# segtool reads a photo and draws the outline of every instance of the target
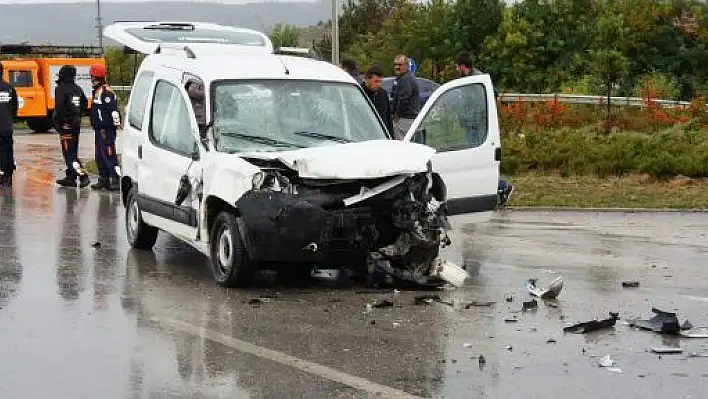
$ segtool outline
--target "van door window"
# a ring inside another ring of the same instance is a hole
[[[434,148],[439,152],[462,150],[479,147],[486,141],[488,133],[488,114],[486,92],[484,84],[472,84],[452,89],[442,94],[435,102],[421,123],[417,131],[420,133],[424,132],[422,140],[416,140]]]
[[[196,142],[192,134],[192,126],[187,106],[178,88],[171,84],[164,81],[159,81],[156,87],[153,102],[149,135],[152,142],[157,146],[166,150],[174,152],[181,155],[188,156],[194,151]]]

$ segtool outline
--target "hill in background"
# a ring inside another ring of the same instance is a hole
[[[196,2],[167,2],[121,3],[101,2],[101,12],[104,26],[119,20],[182,20],[209,22],[245,27],[267,32],[276,24],[280,22],[301,26],[311,26],[330,19],[331,11],[329,1],[320,0],[312,2],[272,2],[241,4],[227,4]],[[56,3],[54,4],[0,4],[0,43],[20,43],[26,41],[33,44],[72,45],[98,45],[94,3]],[[105,38],[104,45],[117,44]]]

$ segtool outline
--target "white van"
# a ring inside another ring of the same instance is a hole
[[[403,280],[426,284],[439,284],[436,259],[449,227],[447,215],[473,214],[486,221],[496,205],[499,173],[500,137],[493,86],[489,75],[467,77],[444,84],[432,94],[402,142],[392,139],[366,95],[349,74],[330,63],[302,57],[281,55],[264,33],[246,29],[196,22],[119,22],[105,28],[105,35],[136,51],[149,54],[140,66],[126,107],[122,146],[121,185],[129,241],[134,248],[151,249],[160,230],[187,242],[210,258],[215,280],[225,286],[247,285],[258,268],[269,267],[346,269],[363,276],[385,275],[387,280]],[[194,108],[185,87],[192,81],[204,88],[203,108]],[[196,119],[195,109],[204,111],[203,119]]]

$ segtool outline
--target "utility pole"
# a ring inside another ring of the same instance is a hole
[[[339,12],[338,0],[332,0],[332,59],[332,63],[338,66],[340,62],[339,61],[339,33],[338,10]]]
[[[97,24],[96,27],[98,31],[98,43],[101,50],[103,53],[103,34],[102,29],[103,31],[102,20],[101,15],[100,0],[96,0],[96,9],[97,13],[96,20]]]

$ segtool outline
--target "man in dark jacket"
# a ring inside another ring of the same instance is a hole
[[[363,84],[364,81],[359,72],[356,62],[352,59],[344,59],[341,63],[341,68],[351,75],[359,84]]]
[[[15,89],[8,83],[2,79],[3,73],[3,67],[0,62],[0,187],[8,187],[12,185],[12,176],[14,172],[13,130],[14,119],[17,115],[18,107],[18,97]]]
[[[53,119],[56,128],[60,135],[62,151],[67,168],[65,177],[56,181],[60,186],[69,187],[77,187],[76,179],[80,174],[80,187],[84,188],[90,184],[90,180],[83,167],[78,157],[80,128],[82,112],[88,111],[88,101],[83,91],[75,82],[76,68],[70,65],[64,65],[59,69],[57,84],[55,91],[55,107]]]
[[[93,87],[92,94],[93,101],[90,113],[92,127],[95,133],[95,157],[99,174],[98,182],[92,185],[92,189],[106,189],[112,191],[119,191],[118,162],[115,145],[117,131],[121,125],[121,116],[118,108],[117,97],[106,81],[106,68],[101,65],[95,65],[90,68],[90,73]]]
[[[376,66],[372,66],[365,74],[365,80],[362,86],[365,92],[368,96],[382,119],[391,136],[394,134],[390,104],[387,91],[381,87],[384,75],[380,67]]]
[[[394,65],[395,73],[397,77],[392,90],[393,106],[392,104],[393,123],[395,134],[395,138],[401,140],[408,131],[421,108],[421,102],[419,94],[419,88],[416,79],[410,74],[409,69],[410,62],[408,57],[402,54],[396,56],[394,60]]]

